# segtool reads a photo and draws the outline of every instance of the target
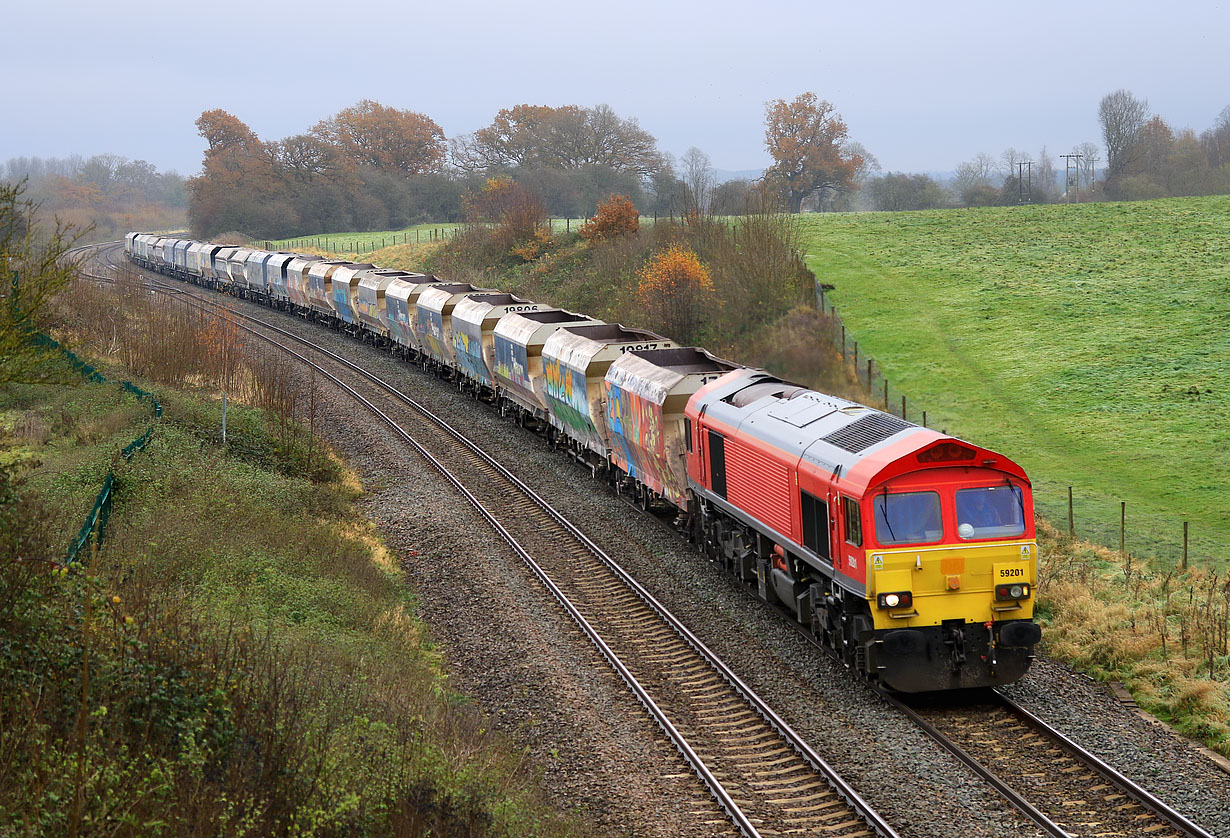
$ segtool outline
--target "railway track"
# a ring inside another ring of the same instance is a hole
[[[529,523],[513,535],[538,548],[539,557],[555,556],[544,575],[554,574],[578,609],[607,639],[611,654],[632,663],[627,672],[650,695],[694,696],[695,702],[663,708],[680,739],[698,743],[715,740],[720,744],[694,747],[695,756],[748,819],[754,834],[858,834],[885,833],[871,821],[857,822],[849,808],[843,812],[835,798],[821,794],[816,755],[805,770],[787,757],[791,751],[809,757],[769,722],[770,735],[751,721],[772,719],[741,696],[738,679],[694,657],[696,640],[655,615],[653,599],[627,580],[614,562],[604,563],[579,530],[570,543],[558,538],[557,513],[536,502],[532,492],[501,476],[498,463],[475,464],[467,482],[500,487],[476,500],[500,510],[502,519]],[[1206,832],[1094,756],[997,692],[985,691],[957,705],[950,695],[941,702],[910,706],[889,695],[883,698],[982,778],[1046,834],[1058,836],[1210,836]],[[450,448],[473,445],[437,420],[436,429],[452,438]],[[263,325],[297,342],[312,345],[269,324]],[[349,372],[367,375],[359,368],[334,356]],[[185,293],[182,285],[158,281],[169,290]]]
[[[987,689],[964,696],[945,695],[942,699],[910,699],[908,703],[887,694],[884,699],[915,721],[921,729],[996,788],[1006,799],[1052,836],[1079,838],[1098,836],[1149,836],[1153,838],[1212,838],[1210,834],[1019,705],[997,691]]]
[[[747,837],[803,834],[841,836],[896,836],[896,832],[779,716],[641,586],[570,521],[466,437],[392,385],[343,358],[255,316],[227,309],[227,316],[245,330],[307,364],[358,401],[443,475],[521,558],[613,668],[673,743],[739,832]],[[218,308],[218,302],[158,278],[155,286],[196,306]],[[317,361],[289,346],[291,342],[307,348]],[[112,245],[99,252],[114,254],[121,247]]]

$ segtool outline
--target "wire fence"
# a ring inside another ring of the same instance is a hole
[[[1033,474],[1035,513],[1050,523],[1061,533],[1128,555],[1156,561],[1163,569],[1188,566],[1218,568],[1227,564],[1230,554],[1221,535],[1186,520],[1180,515],[1129,505],[1121,498],[1087,487],[1066,484]],[[815,284],[816,304],[833,330],[830,338],[861,384],[874,396],[872,406],[920,425],[929,426],[926,406],[910,401],[906,394],[892,385],[877,362],[860,346],[826,295],[832,286],[826,287],[817,280]]]
[[[64,560],[65,565],[79,561],[83,554],[88,554],[93,546],[101,547],[111,512],[116,479],[113,468],[107,474],[93,505],[77,535],[69,545]],[[74,370],[90,383],[105,383],[109,380],[94,367],[44,333],[34,332],[29,337],[33,343],[51,351],[59,351]],[[141,400],[148,398],[152,405],[154,421],[161,420],[162,407],[155,395],[127,381],[123,381],[119,383],[123,390],[131,393]],[[128,460],[147,445],[152,437],[154,427],[152,423],[142,435],[131,442],[121,450],[120,455],[124,460]]]

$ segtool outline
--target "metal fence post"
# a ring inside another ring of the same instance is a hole
[[[1121,516],[1120,539],[1120,550],[1121,554],[1126,554],[1125,545],[1125,532],[1126,510],[1126,502],[1121,500]]]
[[[1068,513],[1069,535],[1073,538],[1075,537],[1074,524],[1073,494],[1073,490],[1070,485],[1068,488]]]
[[[1183,540],[1182,563],[1182,567],[1185,571],[1188,567],[1188,544],[1189,522],[1184,520],[1183,525]]]

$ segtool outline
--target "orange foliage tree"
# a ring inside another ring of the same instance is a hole
[[[446,147],[443,129],[425,114],[392,108],[365,98],[358,103],[317,124],[312,133],[325,141],[344,150],[357,164],[399,171],[408,174],[422,174],[436,170],[444,157]]]
[[[707,303],[712,299],[713,285],[709,270],[692,250],[677,243],[655,255],[639,272],[638,299],[653,320],[654,326],[663,330],[667,336],[681,342],[696,342]]]
[[[612,194],[605,200],[598,203],[595,216],[589,219],[578,232],[581,237],[588,240],[606,240],[625,234],[636,233],[639,228],[639,214],[629,196]]]
[[[780,99],[769,102],[766,107],[766,146],[775,163],[765,172],[765,182],[778,190],[790,213],[799,213],[803,200],[819,190],[844,191],[853,187],[855,173],[862,162],[860,155],[847,151],[848,136],[847,126],[828,101],[817,99],[816,94],[807,92],[788,102]]]

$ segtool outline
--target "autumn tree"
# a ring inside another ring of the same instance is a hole
[[[492,123],[471,135],[454,139],[451,148],[452,161],[461,170],[487,173],[537,167],[570,170],[599,166],[648,178],[663,166],[663,157],[657,149],[655,138],[641,127],[635,118],[622,119],[607,104],[588,109],[573,105],[557,107],[523,104],[498,111]]]
[[[639,272],[638,300],[644,307],[654,325],[670,337],[682,343],[696,342],[699,338],[707,301],[712,297],[713,287],[710,271],[693,251],[683,245],[677,243],[653,256]]]
[[[639,214],[629,196],[612,194],[604,201],[599,202],[596,212],[578,232],[583,239],[602,241],[637,232],[639,228]]]
[[[549,234],[546,209],[540,197],[528,188],[506,176],[488,178],[480,192],[468,195],[465,200],[466,216],[472,222],[494,224],[492,237],[502,254],[517,253],[523,261],[528,261],[526,245],[534,243],[532,251],[536,257]]]
[[[196,122],[199,133],[208,143],[201,175],[189,180],[187,187],[190,195],[189,220],[194,231],[202,236],[227,230],[241,230],[255,235],[274,234],[284,225],[296,221],[294,205],[279,188],[276,145],[263,143],[245,123],[224,110],[205,111]]]
[[[765,174],[765,180],[779,190],[789,212],[799,213],[803,200],[819,191],[844,191],[852,188],[856,171],[861,161],[859,155],[849,151],[847,126],[828,101],[818,99],[814,93],[806,92],[789,102],[781,99],[770,101],[766,106],[766,146],[774,161]]]
[[[440,126],[422,113],[388,107],[364,98],[358,103],[317,124],[312,130],[312,134],[341,149],[357,164],[400,171],[406,174],[422,174],[437,170],[444,158],[446,147],[444,132]]]

